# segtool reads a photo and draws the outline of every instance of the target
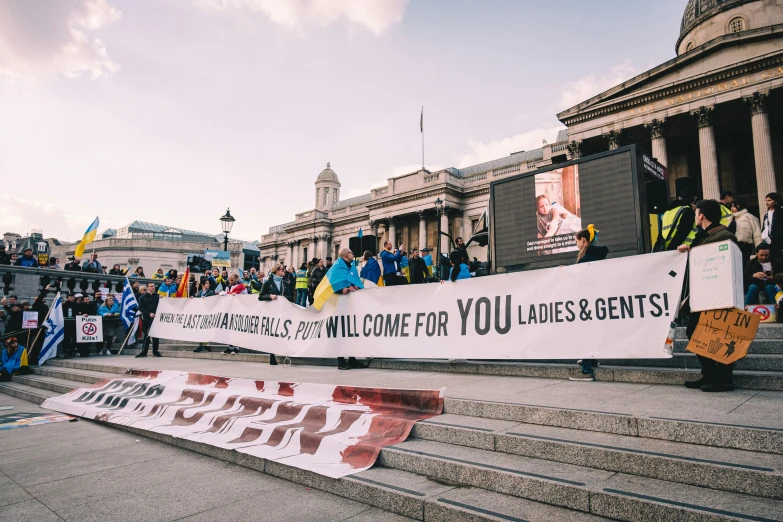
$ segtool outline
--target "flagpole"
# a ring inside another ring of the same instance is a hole
[[[424,170],[425,169],[424,164],[425,166],[424,157],[424,146],[423,125],[423,107],[422,105],[421,120],[421,138],[422,158],[422,170]]]
[[[124,341],[117,355],[119,356],[124,348],[131,334],[134,330],[132,325],[128,330],[128,332]],[[138,318],[134,318],[134,323],[139,320]]]

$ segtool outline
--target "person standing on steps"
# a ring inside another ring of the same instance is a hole
[[[201,290],[194,296],[191,298],[202,298],[211,297],[215,295],[214,291],[211,288],[211,281],[205,277],[201,282]],[[193,351],[196,353],[209,352],[211,351],[209,347],[208,343],[199,343],[199,346]]]
[[[677,249],[683,253],[688,252],[691,248],[701,245],[729,240],[736,242],[736,236],[720,224],[721,216],[721,204],[714,200],[703,200],[697,204],[695,214],[695,223],[702,228],[696,235],[691,245],[682,245]],[[723,364],[711,359],[698,355],[696,355],[702,367],[700,379],[684,382],[685,387],[692,389],[700,389],[704,392],[723,392],[735,390],[732,380],[735,363]],[[686,334],[689,340],[695,331],[701,312],[690,312]]]
[[[596,245],[598,230],[595,229],[593,224],[589,224],[587,229],[579,231],[575,236],[577,245],[579,249],[576,264],[584,263],[602,260],[606,259],[609,252],[608,247]],[[584,358],[579,361],[581,365],[580,375],[569,377],[569,380],[580,381],[594,381],[594,367],[598,365],[598,361],[588,358]]]
[[[271,277],[266,280],[258,297],[258,301],[273,301],[281,297],[285,298],[290,302],[294,302],[294,287],[286,276],[286,272],[285,268],[282,264],[278,264],[273,268]],[[270,365],[277,365],[276,356],[270,353]]]
[[[159,338],[149,338],[149,331],[154,320],[160,299],[160,295],[156,291],[154,283],[149,283],[147,287],[147,293],[140,296],[139,301],[139,309],[141,316],[142,329],[144,336],[144,340],[141,353],[136,356],[136,358],[147,357],[150,341],[152,339],[153,352],[153,356],[158,357],[162,356],[159,351]]]
[[[238,273],[232,273],[227,276],[228,287],[218,294],[222,296],[227,295],[243,295],[248,293],[246,286],[241,281]],[[229,345],[227,349],[222,353],[225,355],[235,355],[239,353],[239,349],[237,346]]]
[[[354,263],[354,256],[351,250],[347,248],[344,248],[339,251],[339,257],[336,263],[330,268],[325,277],[331,286],[335,294],[339,294],[346,295],[350,293],[364,288]],[[347,363],[344,357],[338,357],[338,370],[347,370],[361,367],[354,357],[349,357]]]
[[[299,269],[296,273],[296,280],[295,284],[296,294],[296,304],[306,309],[308,303],[307,298],[308,280],[307,267],[307,263],[302,263]]]

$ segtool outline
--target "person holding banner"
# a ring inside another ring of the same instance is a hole
[[[320,309],[332,293],[346,295],[354,291],[363,289],[364,288],[354,263],[354,256],[351,250],[347,248],[344,248],[339,251],[339,258],[335,264],[329,270],[317,289],[315,296],[315,302],[320,304],[315,308]],[[338,370],[347,370],[360,367],[354,357],[349,357],[348,362],[342,357],[338,357]]]
[[[576,244],[579,249],[576,264],[605,260],[609,252],[608,247],[595,245],[599,231],[595,229],[593,224],[589,224],[587,229],[578,232],[575,236]],[[581,366],[581,370],[580,375],[573,377],[569,377],[569,380],[578,381],[594,381],[594,367],[598,365],[598,360],[588,358],[584,358],[578,361]]]
[[[258,298],[259,301],[273,301],[282,296],[290,302],[294,302],[294,288],[286,277],[286,273],[285,268],[282,264],[278,264],[273,268],[271,277],[267,279],[262,288]],[[277,365],[275,355],[270,353],[270,365]]]
[[[0,355],[0,382],[6,381],[10,381],[13,375],[24,375],[30,373],[28,362],[27,352],[24,346],[19,346],[18,341],[16,337],[11,337],[5,340],[5,347]]]
[[[215,295],[214,291],[211,288],[211,283],[209,279],[204,278],[201,282],[201,290],[197,293],[190,297],[201,298],[211,297]],[[193,351],[196,353],[209,352],[211,351],[209,347],[208,343],[202,343],[200,342],[198,347]]]
[[[714,200],[702,200],[696,205],[695,216],[695,222],[701,229],[696,235],[691,245],[684,244],[677,248],[681,252],[687,252],[693,247],[706,244],[730,240],[736,243],[736,237],[725,226],[720,225],[721,213],[721,204]],[[724,364],[697,354],[698,359],[702,367],[700,379],[685,382],[685,387],[693,389],[700,389],[704,392],[722,392],[735,390],[732,380],[735,363]],[[698,324],[700,312],[690,312],[686,335],[690,340]]]
[[[149,337],[149,330],[155,317],[160,300],[160,296],[156,291],[154,283],[149,283],[147,287],[147,293],[140,296],[139,301],[139,310],[141,313],[142,330],[144,334],[144,341],[142,347],[142,351],[135,358],[147,357],[150,341],[152,339],[153,351],[153,357],[162,357],[159,351],[159,339]]]

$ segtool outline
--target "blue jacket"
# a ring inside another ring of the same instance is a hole
[[[98,313],[101,317],[107,314],[120,314],[120,308],[117,302],[115,301],[111,308],[108,308],[105,303],[99,308]]]
[[[469,266],[463,263],[459,265],[459,271],[454,278],[454,267],[451,268],[449,278],[453,281],[461,279],[467,279],[471,278]]]
[[[398,271],[397,264],[401,261],[402,257],[402,252],[399,250],[396,254],[383,250],[380,255],[382,263],[383,271],[384,275],[390,274],[394,274]]]
[[[17,259],[14,266],[31,267],[37,267],[39,266],[37,258],[34,256],[27,258],[23,255]]]

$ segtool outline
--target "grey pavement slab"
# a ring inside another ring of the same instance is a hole
[[[57,423],[0,431],[0,522],[94,521],[98,522],[200,520],[232,519],[241,520],[341,521],[348,519],[358,522],[369,520],[400,522],[405,518],[344,498],[150,439],[88,421]],[[13,412],[49,412],[31,403],[0,394],[0,405],[14,406]]]

